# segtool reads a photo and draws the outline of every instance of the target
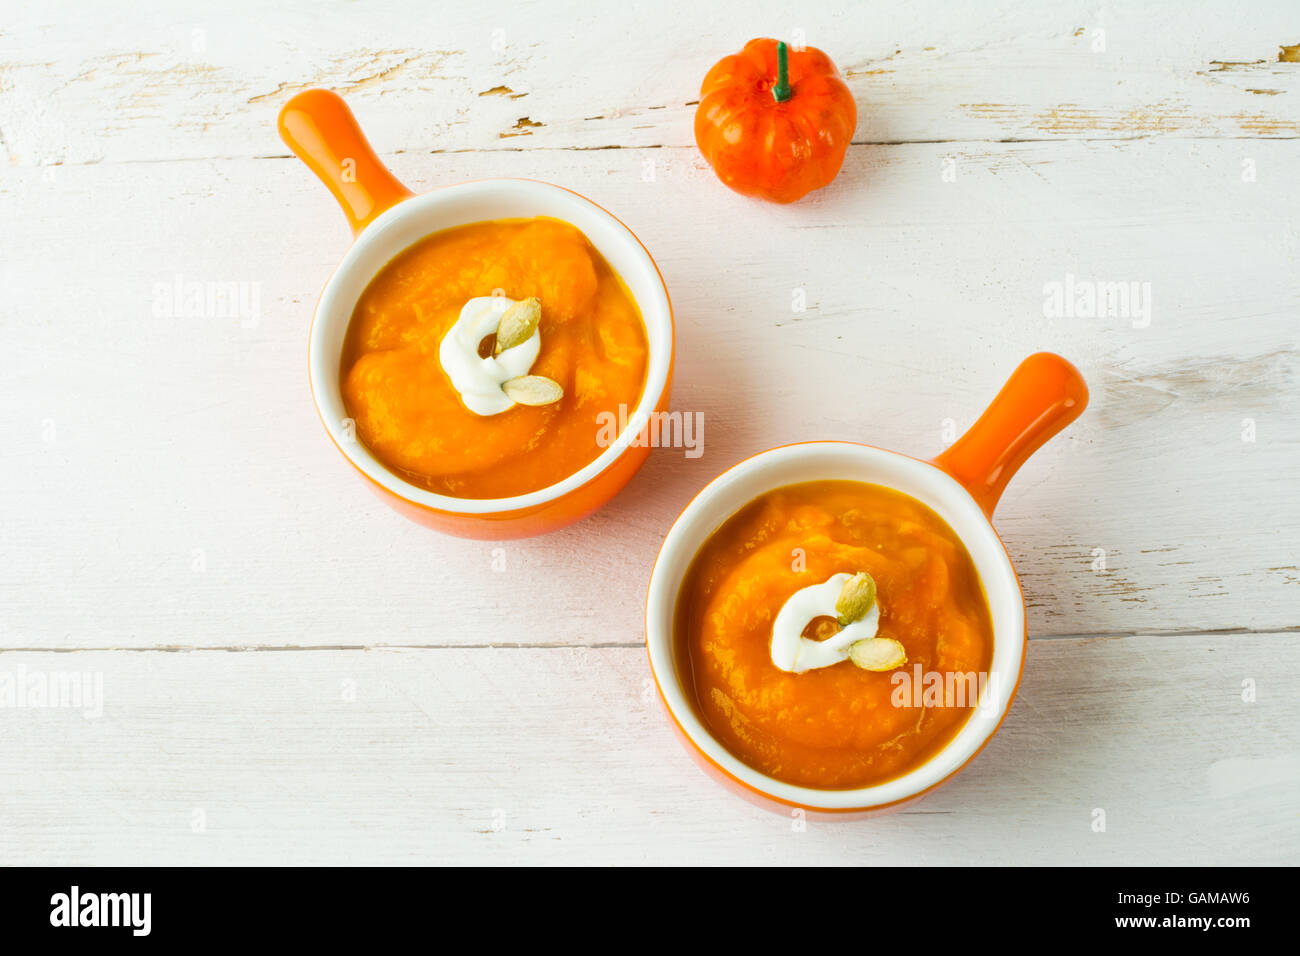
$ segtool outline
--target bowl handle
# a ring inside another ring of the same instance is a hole
[[[281,138],[330,190],[342,208],[355,235],[391,206],[413,195],[378,159],[345,102],[335,93],[322,89],[310,89],[296,95],[286,103],[279,114],[278,128]]]
[[[1045,351],[1030,356],[1021,363],[975,424],[950,447],[933,460],[936,465],[963,485],[990,518],[1007,484],[1022,464],[1049,439],[1079,417],[1088,403],[1088,389],[1078,370],[1061,356]]]

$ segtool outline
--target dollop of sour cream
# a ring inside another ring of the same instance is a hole
[[[480,343],[485,337],[495,333],[504,314],[517,301],[501,295],[471,298],[462,309],[457,321],[440,341],[439,360],[463,403],[469,410],[480,416],[490,416],[505,412],[515,404],[501,389],[503,382],[528,374],[540,351],[540,332],[536,329],[527,340],[496,355],[482,358],[478,351]]]
[[[775,666],[784,671],[796,673],[833,665],[848,659],[850,647],[857,642],[876,636],[879,623],[879,609],[875,603],[862,619],[852,622],[824,641],[814,641],[802,636],[805,627],[815,618],[823,616],[836,617],[835,604],[844,585],[853,575],[843,573],[834,575],[824,583],[807,587],[795,592],[782,607],[773,624],[771,647],[771,658]]]

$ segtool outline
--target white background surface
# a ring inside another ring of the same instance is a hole
[[[779,3],[668,4],[653,12],[580,3],[219,4],[5,4],[0,47],[0,448],[0,670],[102,674],[103,716],[50,708],[0,708],[0,863],[325,862],[1294,863],[1300,860],[1299,496],[1300,64],[1278,62],[1279,45],[1300,43],[1300,18],[1290,4],[1145,3],[1141,12],[1090,3],[815,5],[797,14]],[[995,518],[1026,588],[1031,640],[1021,693],[1000,735],[954,783],[908,810],[861,823],[799,822],[740,802],[699,771],[676,742],[650,688],[640,623],[646,579],[663,533],[701,484],[746,455],[793,439],[850,438],[928,458],[970,423],[1023,356],[1046,347],[1073,359],[1093,389],[1090,410],[1015,478]],[[371,496],[327,442],[305,386],[306,333],[315,297],[349,239],[331,198],[275,136],[275,112],[294,91],[319,84],[344,93],[385,160],[414,189],[487,176],[535,176],[581,191],[622,218],[655,254],[673,296],[679,337],[674,407],[705,414],[703,458],[661,449],[607,510],[553,536],[499,545],[446,539],[402,519]],[[795,39],[797,30],[837,61],[859,102],[859,130],[837,183],[791,208],[748,201],[720,186],[692,144],[693,102],[707,67],[758,34]],[[1044,285],[1066,279],[1151,283],[1152,321],[1044,317]],[[181,281],[246,283],[257,304],[251,317],[158,315],[155,287]]]

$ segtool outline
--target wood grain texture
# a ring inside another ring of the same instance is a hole
[[[1300,64],[1278,61],[1279,45],[1300,43],[1300,21],[1286,3],[1193,6],[1162,0],[1128,11],[1056,0],[985,7],[926,0],[905,6],[803,5],[678,3],[619,15],[581,3],[353,4],[159,3],[123,11],[58,0],[13,11],[0,35],[0,446],[0,669],[84,667],[105,675],[106,715],[93,721],[58,710],[0,710],[0,860],[7,862],[1297,862],[1297,687],[1300,292]],[[1093,390],[1090,411],[1022,469],[995,516],[1026,590],[1032,644],[1022,695],[1004,730],[968,773],[912,810],[866,824],[791,831],[791,821],[740,804],[693,769],[648,698],[640,621],[645,583],[664,531],[702,484],[746,455],[792,440],[842,437],[929,458],[972,422],[1020,358],[1045,348],[1078,363]],[[318,84],[344,92],[384,159],[415,190],[491,175],[541,178],[581,191],[625,220],[657,258],[675,303],[678,337],[675,408],[704,415],[704,456],[659,449],[625,492],[594,518],[547,538],[493,545],[441,538],[396,516],[362,487],[325,438],[306,388],[305,335],[317,293],[349,242],[342,215],[274,135],[274,114],[291,93]],[[859,103],[860,128],[837,183],[789,209],[748,202],[722,188],[692,145],[693,101],[705,69],[751,36],[798,33],[839,62]],[[1044,309],[1052,284],[1136,283],[1150,314],[1057,318]],[[167,301],[178,282],[235,296],[191,311]],[[1092,809],[1107,809],[1107,833],[1090,831]],[[1245,678],[1259,682],[1258,703],[1240,701]],[[190,831],[193,810],[207,809],[207,832]]]
[[[329,86],[350,97],[380,151],[590,149],[692,145],[692,115],[700,80],[711,64],[758,34],[823,47],[840,66],[862,108],[857,141],[879,143],[973,140],[1180,137],[1300,138],[1300,64],[1277,62],[1281,45],[1300,43],[1300,28],[1284,3],[1252,4],[1248,16],[1229,5],[1207,4],[1194,13],[1177,0],[1161,0],[1123,11],[1062,0],[1002,3],[993,17],[985,5],[926,0],[901,7],[821,2],[792,7],[770,0],[710,6],[675,0],[619,15],[577,0],[531,4],[494,0],[468,5],[378,4],[364,17],[342,1],[269,5],[250,0],[224,3],[217,16],[200,4],[145,2],[128,17],[67,0],[28,6],[0,39],[0,73],[7,93],[4,144],[11,165],[286,155],[273,130],[274,113],[290,95],[310,86]]]
[[[1241,183],[1238,142],[973,145],[957,152],[957,181],[941,181],[948,145],[856,148],[840,181],[816,201],[785,210],[746,202],[721,189],[690,150],[395,157],[394,166],[416,188],[485,175],[537,175],[581,190],[619,213],[656,254],[675,301],[679,338],[675,408],[704,414],[703,457],[664,448],[607,511],[555,537],[503,545],[504,572],[492,572],[494,546],[440,538],[393,515],[355,480],[316,422],[305,380],[305,333],[315,295],[348,241],[341,215],[296,161],[258,160],[112,165],[0,172],[0,197],[13,212],[1,315],[7,332],[2,433],[11,462],[0,477],[0,505],[10,546],[0,636],[9,646],[320,645],[638,642],[643,587],[660,538],[696,489],[737,460],[771,445],[811,438],[856,439],[926,457],[971,423],[1020,357],[1053,348],[1077,362],[1094,390],[1091,410],[1014,479],[996,518],[1025,584],[1033,636],[1290,627],[1299,622],[1292,529],[1300,520],[1291,472],[1300,438],[1294,317],[1300,291],[1296,259],[1300,199],[1282,184],[1295,145],[1252,143],[1261,182]],[[1152,320],[1044,318],[1044,285],[1067,277],[1151,283]],[[154,315],[155,288],[177,280],[244,283],[259,293],[258,318]],[[796,289],[808,299],[805,313],[791,311]],[[1242,441],[1245,420],[1255,421],[1256,441]],[[67,283],[66,262],[77,262],[80,281]],[[643,161],[654,162],[654,182],[642,182]]]
[[[0,767],[0,859],[8,863],[522,863],[841,863],[926,865],[952,863],[1294,863],[1297,855],[1295,787],[1300,781],[1293,693],[1300,676],[1289,635],[1189,635],[1034,642],[1019,697],[1000,734],[962,775],[921,803],[891,815],[853,823],[809,821],[753,807],[712,783],[679,746],[652,691],[642,648],[465,649],[226,653],[0,653],[0,671],[102,673],[104,707],[97,719],[66,708],[2,710],[6,742]],[[1245,679],[1256,681],[1256,702],[1241,700]],[[1096,810],[1105,811],[1105,832],[1093,831]]]

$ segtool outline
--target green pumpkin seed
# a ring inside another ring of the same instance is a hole
[[[499,323],[496,335],[495,355],[519,345],[529,339],[537,329],[541,316],[541,301],[535,297],[530,297],[513,304],[503,315]]]
[[[870,574],[862,571],[845,582],[835,604],[835,609],[840,626],[846,626],[865,617],[875,602],[876,594],[876,585]]]

